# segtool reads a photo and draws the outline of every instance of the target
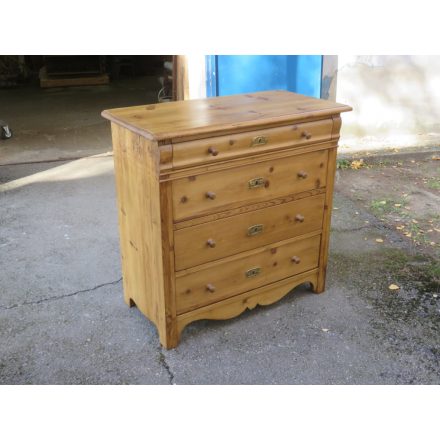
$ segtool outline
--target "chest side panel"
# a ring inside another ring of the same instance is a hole
[[[122,127],[112,124],[112,132],[119,225],[124,291],[126,302],[134,301],[140,310],[159,326],[163,320],[164,296],[161,227],[161,211],[159,177],[159,161],[157,145],[150,141]]]

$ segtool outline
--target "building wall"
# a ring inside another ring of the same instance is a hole
[[[336,101],[353,106],[353,112],[344,114],[341,135],[340,145],[359,149],[370,148],[416,146],[432,146],[440,144],[440,56],[418,56],[338,56],[337,77],[332,78],[333,89],[336,85]]]
[[[189,94],[188,99],[197,99],[206,97],[206,78],[205,55],[195,54],[186,56],[187,62],[188,80],[188,84]]]

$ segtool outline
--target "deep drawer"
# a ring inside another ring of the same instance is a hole
[[[320,234],[309,238],[279,245],[270,245],[248,256],[230,261],[222,262],[199,271],[181,275],[177,274],[176,283],[176,298],[177,312],[182,313],[226,298],[312,269],[318,266]]]
[[[210,138],[173,144],[173,167],[178,168],[220,161],[251,154],[255,154],[282,149],[287,147],[305,145],[312,143],[322,142],[331,139],[333,123],[332,118],[323,120],[289,125],[279,127]]]
[[[328,154],[327,149],[315,152],[243,166],[226,170],[184,178],[174,181],[172,185],[174,217],[176,221],[188,218],[207,214],[227,209],[232,204],[249,204],[297,193],[325,187],[326,183],[327,162]]]
[[[228,256],[314,231],[320,230],[322,225],[325,194],[316,195],[299,200],[203,224],[182,229],[175,231],[175,262],[176,270],[180,270],[223,258]]]

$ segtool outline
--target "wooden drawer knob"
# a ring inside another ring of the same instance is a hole
[[[296,221],[301,223],[304,222],[304,216],[300,214],[297,214],[295,217],[295,219]]]
[[[292,262],[296,264],[299,264],[301,260],[298,256],[292,256],[291,259]]]
[[[206,191],[206,197],[212,200],[214,200],[216,198],[216,194],[213,192],[208,191],[207,193]]]
[[[212,155],[212,156],[216,156],[218,155],[218,151],[213,147],[209,147],[208,149],[208,153]]]
[[[212,239],[208,239],[207,241],[207,245],[212,248],[214,248],[216,246],[216,242]]]
[[[206,290],[212,293],[215,292],[215,286],[214,286],[211,284],[207,284],[206,286]]]
[[[308,173],[305,171],[302,170],[297,173],[298,177],[304,179],[308,177]]]
[[[306,139],[310,139],[312,137],[311,133],[307,132],[308,131],[303,131],[302,133],[302,137]]]

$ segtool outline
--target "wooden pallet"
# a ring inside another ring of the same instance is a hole
[[[83,76],[67,76],[57,77],[53,76],[49,77],[44,68],[40,73],[40,87],[43,88],[64,87],[77,86],[104,85],[109,83],[109,78],[108,74],[102,74]]]

